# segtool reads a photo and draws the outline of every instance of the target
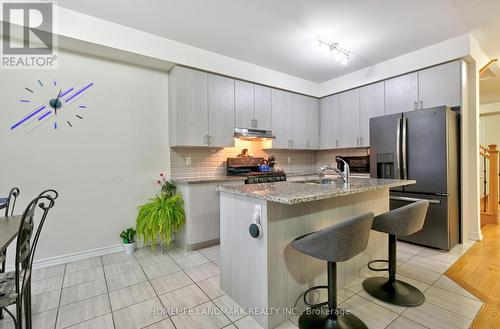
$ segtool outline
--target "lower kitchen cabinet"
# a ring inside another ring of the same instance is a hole
[[[178,192],[182,193],[185,205],[186,223],[180,235],[179,240],[184,240],[185,245],[190,249],[198,249],[209,245],[218,243],[220,235],[220,220],[219,222],[220,208],[219,195],[215,187],[222,184],[227,185],[238,185],[243,184],[243,181],[236,181],[219,183],[182,184],[177,184]]]

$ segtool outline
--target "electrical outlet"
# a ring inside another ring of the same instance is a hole
[[[191,157],[186,157],[185,160],[186,166],[191,166]]]
[[[292,161],[291,157],[289,156],[287,159],[288,164],[290,164]]]

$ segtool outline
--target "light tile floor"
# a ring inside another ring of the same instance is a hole
[[[219,245],[198,251],[186,252],[180,249],[172,249],[162,253],[145,248],[140,249],[133,255],[118,253],[84,260],[64,265],[36,270],[33,275],[33,317],[35,329],[137,329],[141,328],[158,329],[204,329],[219,328],[260,329],[259,325],[242,311],[229,313],[227,310],[236,310],[240,307],[220,290]],[[394,306],[375,299],[362,290],[362,277],[338,292],[339,307],[349,309],[371,328],[436,328],[443,329],[469,328],[482,303],[443,274],[466,250],[466,246],[460,246],[449,252],[443,252],[398,242],[398,278],[414,285],[423,291],[427,301],[419,307],[409,308]],[[281,325],[279,329],[297,329],[298,316]],[[0,324],[0,329],[13,328],[13,323],[8,316]],[[379,274],[364,269],[361,274],[366,277]],[[173,310],[181,310],[176,314]]]

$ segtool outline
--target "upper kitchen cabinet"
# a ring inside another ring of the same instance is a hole
[[[224,77],[182,67],[177,66],[170,72],[169,87],[169,114],[170,146],[195,146],[226,147],[234,146],[234,80]]]
[[[208,146],[208,91],[208,74],[204,72],[189,69],[183,67],[177,66],[172,69],[169,75],[169,132],[171,146]]]
[[[418,108],[421,109],[445,105],[451,107],[460,106],[461,102],[461,61],[456,61],[433,67],[418,72],[419,80],[418,78],[419,101]]]
[[[254,84],[247,82],[236,80],[235,83],[235,126],[239,128],[253,128],[254,124],[255,114],[255,97]]]
[[[371,118],[384,115],[384,81],[365,86],[360,88],[359,93],[360,106],[359,115],[359,147],[366,147],[370,146],[369,135],[369,122]]]
[[[271,88],[259,85],[254,85],[255,95],[255,113],[254,117],[255,121],[255,128],[265,130],[272,130],[272,113],[272,95]]]
[[[320,149],[328,149],[340,147],[339,124],[339,98],[338,94],[323,98],[319,102],[319,129]]]
[[[306,118],[307,114],[306,109],[306,97],[301,95],[292,93],[291,95],[292,103],[289,114],[289,122],[291,123],[290,130],[290,140],[291,144],[290,148],[297,149],[307,149],[307,140],[306,133],[307,129],[306,124]]]
[[[286,149],[317,149],[319,145],[318,124],[318,99],[280,90],[272,89],[272,131],[276,138],[272,144],[273,148]]]
[[[391,114],[405,112],[417,109],[418,99],[418,73],[415,72],[394,78],[385,81],[385,114]]]
[[[292,110],[293,98],[293,94],[291,93],[280,90],[272,89],[272,131],[276,138],[272,142],[272,148],[281,148],[285,149],[292,148],[291,133],[293,122],[290,114]]]
[[[271,94],[271,88],[246,82],[237,80],[235,82],[235,126],[241,128],[252,128],[266,130],[271,130],[271,109],[272,105]]]
[[[319,149],[319,102],[317,98],[309,97],[305,97],[305,120],[304,122],[306,130],[305,132],[306,144],[306,149]]]
[[[359,89],[353,89],[339,94],[339,119],[340,123],[339,127],[340,135],[340,147],[344,148],[357,147],[359,146],[359,131],[360,125],[359,114],[360,108]]]
[[[209,74],[208,77],[208,123],[209,121],[208,140],[209,146],[216,147],[230,147],[234,146],[234,135],[235,81],[232,79],[217,75]]]

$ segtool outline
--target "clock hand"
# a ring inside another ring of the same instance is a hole
[[[59,100],[62,90],[60,90],[58,94],[56,99],[55,100],[53,104],[53,108],[54,108],[55,115],[57,115],[57,109],[59,101]]]

